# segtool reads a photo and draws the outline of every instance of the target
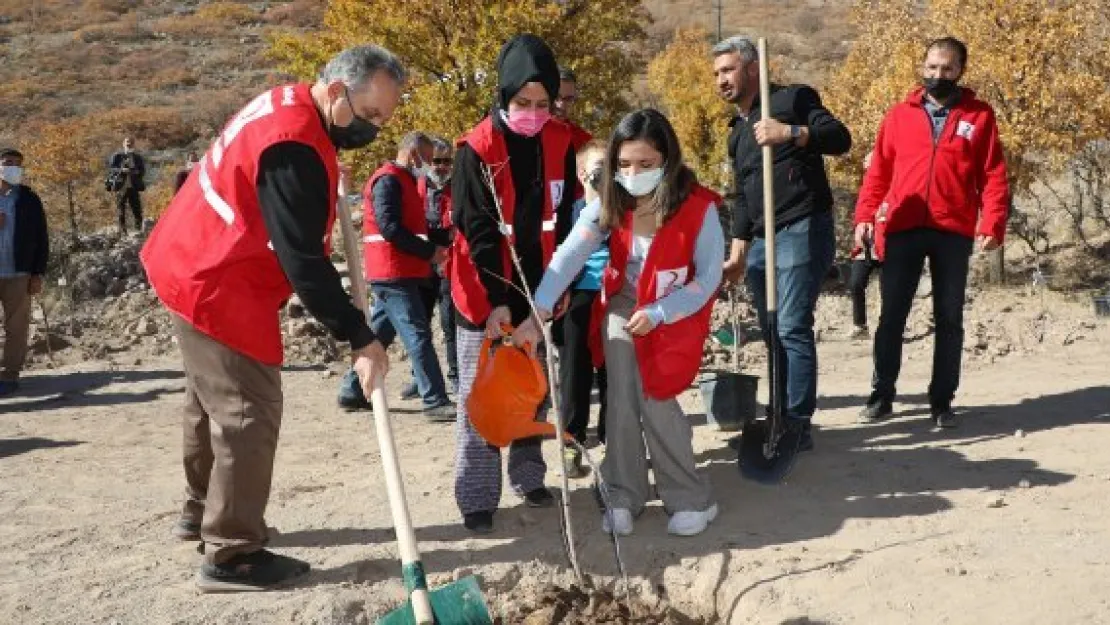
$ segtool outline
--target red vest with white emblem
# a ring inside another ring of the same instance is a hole
[[[391,162],[386,162],[370,178],[363,191],[364,257],[364,271],[368,280],[389,280],[405,278],[427,278],[431,272],[431,262],[402,251],[381,235],[373,205],[373,185],[385,175],[393,176],[400,184],[402,209],[401,226],[420,238],[427,239],[427,222],[416,179],[410,171]]]
[[[167,308],[210,337],[236,351],[270,366],[281,365],[283,354],[278,311],[293,292],[269,241],[255,185],[262,153],[273,144],[296,141],[314,148],[325,166],[329,182],[327,227],[324,242],[325,254],[330,254],[330,235],[335,217],[339,173],[337,154],[312,99],[308,85],[300,84],[275,88],[255,98],[230,121],[157,222],[141,252],[141,259],[152,287]]]
[[[697,375],[701,363],[704,343],[709,333],[711,317],[715,295],[711,295],[705,305],[691,316],[661,324],[645,335],[633,338],[644,394],[653,399],[662,401],[675,397],[688,387]],[[710,206],[720,204],[720,195],[695,184],[686,200],[675,214],[659,228],[653,238],[637,286],[637,310],[643,309],[694,279],[695,271],[693,264],[695,245]],[[599,298],[595,299],[592,311],[590,333],[590,347],[595,366],[603,364],[602,333],[609,302],[625,285],[627,264],[632,244],[632,211],[628,211],[621,226],[612,230],[609,237],[610,260],[603,276],[603,287]]]
[[[502,133],[493,126],[492,118],[487,116],[458,143],[468,144],[492,171],[495,190],[503,215],[499,228],[504,236],[502,276],[508,280],[512,275],[512,263],[508,245],[515,244],[513,228],[516,199],[506,144]],[[544,186],[541,243],[544,267],[549,263],[556,246],[555,231],[556,208],[562,199],[568,172],[564,172],[567,153],[570,147],[570,134],[568,126],[553,118],[545,124],[539,135],[542,153]],[[459,313],[472,324],[483,324],[491,311],[488,297],[471,257],[468,243],[462,233],[457,233],[451,249],[449,268],[453,300]]]

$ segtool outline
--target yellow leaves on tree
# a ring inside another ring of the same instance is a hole
[[[730,173],[727,154],[728,122],[732,113],[732,107],[718,96],[712,69],[711,47],[707,33],[701,29],[679,30],[673,41],[651,61],[648,67],[648,87],[657,98],[678,136],[686,162],[696,172],[701,183],[719,190],[725,189],[729,184]]]
[[[1018,193],[1026,192],[1033,181],[1058,167],[1092,141],[1106,138],[1110,112],[1110,91],[1105,87],[1110,76],[1110,39],[1102,0],[932,0],[923,11],[914,0],[860,0],[854,10],[860,36],[826,93],[826,99],[852,130],[855,139],[851,158],[835,160],[831,167],[839,184],[855,187],[861,178],[863,156],[870,150],[883,114],[917,84],[925,45],[931,40],[950,34],[969,45],[969,62],[963,82],[996,110],[1013,188]]]
[[[357,175],[363,178],[382,160],[394,157],[396,140],[407,131],[422,130],[454,140],[473,125],[493,106],[496,83],[495,60],[502,44],[515,34],[530,32],[544,38],[553,47],[560,63],[575,70],[579,83],[579,102],[575,110],[576,122],[590,130],[606,133],[629,108],[625,96],[641,65],[634,45],[646,37],[643,27],[650,19],[638,0],[610,0],[606,2],[571,0],[556,2],[537,0],[454,0],[439,2],[420,0],[333,0],[328,6],[322,30],[305,35],[279,34],[271,39],[271,55],[300,80],[312,80],[330,57],[347,46],[369,43],[381,44],[399,55],[412,74],[404,102],[373,146],[352,158]]]

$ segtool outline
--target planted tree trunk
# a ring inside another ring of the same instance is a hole
[[[72,236],[76,239],[78,235],[78,229],[76,206],[73,189],[73,183],[71,181],[66,183],[66,189],[68,204],[68,210],[71,232]]]

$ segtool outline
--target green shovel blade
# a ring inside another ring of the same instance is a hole
[[[471,575],[445,586],[430,591],[430,601],[437,625],[492,625],[492,620],[476,578]],[[406,601],[402,606],[376,620],[378,625],[414,625],[415,623],[411,602]]]
[[[726,327],[722,327],[712,334],[713,340],[718,344],[725,347],[732,347],[736,342],[736,337],[730,328]]]

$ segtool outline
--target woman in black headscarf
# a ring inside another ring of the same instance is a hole
[[[499,504],[502,484],[500,451],[481,438],[470,425],[466,405],[475,376],[482,339],[501,337],[505,328],[511,327],[514,344],[536,346],[541,340],[532,324],[524,324],[532,312],[519,290],[525,282],[534,292],[557,245],[571,228],[575,164],[569,127],[551,117],[551,106],[558,93],[560,78],[555,56],[544,40],[527,33],[510,39],[499,53],[497,102],[488,115],[460,140],[452,177],[452,216],[458,230],[449,265],[453,298],[457,311],[457,343],[459,376],[455,495],[467,529],[483,534],[493,530],[493,515]],[[516,441],[510,448],[508,473],[511,485],[530,507],[550,507],[555,500],[544,485],[546,469],[538,439]],[[509,258],[509,244],[519,256],[524,276],[517,271]],[[487,172],[492,175],[494,189],[490,189]]]

